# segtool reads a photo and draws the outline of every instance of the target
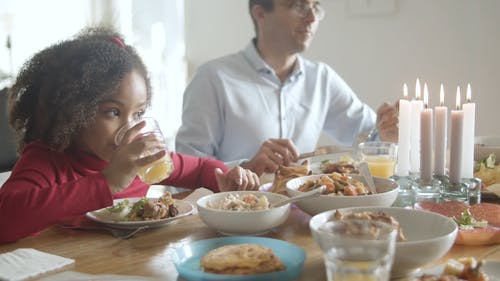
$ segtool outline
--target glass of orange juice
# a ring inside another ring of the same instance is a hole
[[[140,168],[137,174],[142,181],[148,184],[154,184],[166,179],[170,175],[174,168],[172,160],[167,150],[167,152],[164,157],[154,162]],[[143,119],[133,121],[120,128],[115,136],[115,144],[119,144],[127,131],[140,122],[145,121],[146,125],[139,131],[136,137],[139,137],[151,134],[155,135],[165,149],[167,147],[165,138],[160,129],[158,122],[154,118],[148,117],[141,118]],[[151,155],[159,151],[158,148],[147,152],[143,156]]]
[[[390,178],[394,173],[395,166],[397,155],[397,145],[393,143],[389,142],[379,142],[376,141],[372,142],[368,142],[360,143],[358,149],[361,156],[361,160],[367,163],[369,168],[372,175],[384,178]]]

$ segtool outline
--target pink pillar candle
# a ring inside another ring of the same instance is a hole
[[[463,148],[462,162],[463,160],[462,169],[462,178],[473,178],[474,160],[474,147],[475,125],[475,104],[471,100],[471,91],[470,84],[468,84],[466,98],[466,102],[462,106],[464,116],[463,135]]]
[[[448,108],[444,104],[444,92],[443,85],[441,85],[440,96],[440,106],[435,107],[434,111],[435,113],[435,138],[434,173],[437,175],[446,175],[446,161],[447,141],[448,121],[447,123],[448,113]]]
[[[460,108],[460,90],[458,87],[457,92],[457,105],[456,110],[451,110],[451,125],[450,148],[450,167],[449,176],[451,183],[459,184],[461,179],[462,163],[463,129],[463,112]]]
[[[420,112],[423,107],[423,101],[419,98],[421,98],[420,89],[420,83],[417,78],[416,89],[416,95],[415,99],[411,101],[411,131],[410,154],[410,171],[413,173],[419,173],[420,165]]]
[[[428,183],[432,181],[433,171],[432,165],[433,147],[433,112],[431,108],[427,108],[428,102],[428,97],[427,84],[424,87],[424,110],[423,108],[420,115],[421,119],[421,124],[420,129],[421,133],[420,152],[421,159],[420,166],[420,178],[424,183]]]

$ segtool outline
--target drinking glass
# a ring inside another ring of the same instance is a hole
[[[397,145],[393,143],[389,142],[365,142],[359,144],[358,149],[361,156],[361,160],[367,163],[369,167],[370,171],[372,175],[384,178],[390,178],[394,173],[395,166],[397,155]]]
[[[336,220],[327,222],[318,229],[316,238],[324,252],[324,257],[327,277],[328,281],[351,281],[356,280],[385,281],[389,280],[394,257],[397,231],[391,224],[385,222],[377,221],[354,219],[347,219],[345,220]]]
[[[160,182],[165,179],[170,175],[174,168],[172,160],[168,152],[161,158],[152,163],[146,165],[140,168],[137,174],[142,181],[151,185]],[[134,138],[145,136],[153,133],[161,143],[166,150],[166,140],[161,131],[157,121],[154,118],[146,117],[139,120],[136,120],[126,124],[120,128],[115,136],[115,144],[119,144],[127,131],[140,122],[144,121],[145,125]],[[141,155],[143,157],[154,154],[160,150],[156,148]]]

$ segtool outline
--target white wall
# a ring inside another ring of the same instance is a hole
[[[383,101],[396,101],[402,94],[402,83],[408,83],[410,95],[414,94],[416,77],[428,83],[430,92],[430,105],[434,107],[439,101],[439,84],[444,83],[446,104],[454,107],[456,86],[461,86],[463,97],[467,83],[472,84],[472,98],[477,103],[476,114],[476,135],[500,135],[497,111],[500,107],[500,92],[497,88],[500,76],[500,1],[494,0],[371,0],[323,0],[322,4],[327,14],[311,47],[305,55],[309,58],[326,62],[339,72],[364,101],[376,109]],[[248,0],[186,0],[187,59],[190,73],[205,61],[230,53],[238,51],[246,45],[254,32],[248,12]],[[378,6],[362,7],[368,3]]]

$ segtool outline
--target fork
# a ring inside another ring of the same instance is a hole
[[[108,227],[103,226],[103,227],[92,226],[70,225],[64,225],[60,224],[58,226],[64,229],[83,230],[105,230],[109,232],[115,237],[121,239],[127,239],[131,238],[139,232],[145,229],[149,228],[149,226],[143,226],[133,229],[120,229]]]

